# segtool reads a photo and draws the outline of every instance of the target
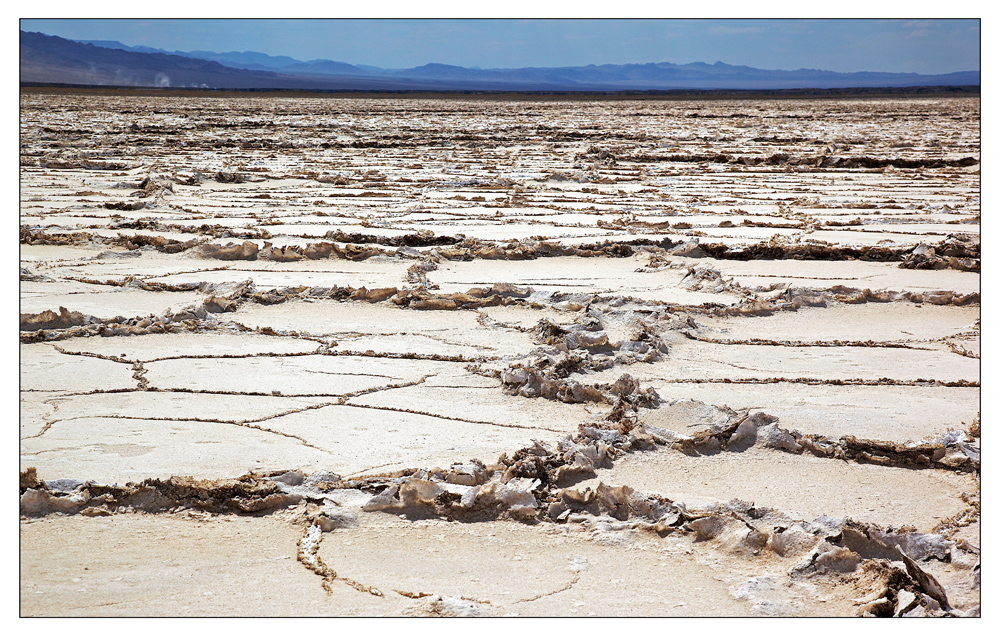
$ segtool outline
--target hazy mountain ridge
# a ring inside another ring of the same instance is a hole
[[[940,75],[870,72],[844,73],[814,69],[768,70],[722,63],[709,64],[701,62],[680,65],[667,62],[636,64],[612,64],[565,67],[541,67],[481,69],[434,63],[407,69],[386,69],[322,59],[302,61],[286,56],[274,56],[257,52],[168,51],[104,40],[77,41],[21,31],[21,81],[82,84],[228,88],[268,88],[414,90],[659,90],[682,89],[765,89],[980,85],[980,71],[969,71]]]

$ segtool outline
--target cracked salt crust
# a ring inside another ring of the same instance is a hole
[[[652,454],[638,454],[618,462],[612,470],[600,470],[592,481],[581,482],[577,487],[595,486],[598,480],[608,484],[629,484],[643,492],[660,494],[696,505],[703,505],[715,500],[719,482],[726,482],[728,491],[733,498],[749,501],[760,507],[777,508],[799,518],[811,519],[823,514],[879,524],[883,526],[913,525],[921,532],[930,532],[940,520],[957,513],[966,506],[957,495],[976,486],[969,476],[936,471],[915,471],[903,468],[859,465],[848,471],[841,471],[834,462],[809,456],[779,455],[755,448],[741,453],[729,452],[692,457],[677,451]],[[739,483],[727,479],[731,474],[740,474]]]
[[[744,101],[539,101],[156,97],[24,93],[21,98],[21,468],[36,467],[39,485],[21,484],[24,505],[80,513],[22,517],[22,615],[729,615],[976,614],[979,601],[979,101],[965,98]],[[230,511],[122,512],[97,495],[102,485],[181,476],[227,480],[250,471],[286,480],[287,491],[251,517]],[[734,498],[778,508],[804,523],[827,514],[927,533],[950,546],[951,561],[924,560],[909,574],[893,552],[827,537],[810,557],[788,548],[803,529],[745,529],[760,511],[718,512]],[[751,413],[774,415],[781,430],[823,437],[842,450],[849,435],[863,440],[847,461],[767,446],[703,445],[695,456],[671,448],[667,438],[710,434]],[[620,519],[558,506],[593,496],[570,490],[593,484],[614,516],[627,489],[596,487],[599,481],[667,495],[695,517]],[[472,459],[496,466],[488,479],[518,503],[465,523],[448,520],[481,484]],[[561,439],[585,430],[609,462],[588,475],[584,455],[545,469]],[[400,519],[391,500],[364,512],[391,482],[410,499]],[[944,611],[918,582],[929,573],[947,590],[951,608]],[[924,439],[939,444],[907,457],[906,443]],[[762,535],[785,546],[748,551]],[[857,569],[833,576],[816,563]],[[315,563],[295,561],[304,544]],[[807,259],[766,257],[799,250]],[[541,483],[557,474],[575,485]]]
[[[670,402],[693,401],[728,407],[738,411],[763,409],[771,415],[778,417],[782,427],[807,433],[820,433],[836,438],[846,435],[854,435],[861,438],[903,442],[929,437],[949,429],[965,429],[979,413],[979,387],[902,386],[878,385],[833,386],[820,384],[783,383],[765,384],[679,383],[664,384],[657,389],[662,398]],[[700,425],[699,420],[680,421],[672,430],[684,431],[687,426]],[[642,415],[656,425],[661,417],[659,411],[650,411]]]

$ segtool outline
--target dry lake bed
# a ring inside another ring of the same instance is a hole
[[[978,98],[881,98],[694,101],[172,95],[26,91],[20,99],[20,614],[39,616],[978,616],[980,604],[980,104]]]

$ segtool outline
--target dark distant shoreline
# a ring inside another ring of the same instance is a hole
[[[20,89],[23,93],[186,97],[190,96],[211,97],[294,97],[416,99],[534,100],[541,101],[576,100],[586,101],[605,100],[667,100],[774,99],[817,99],[876,98],[979,97],[980,85],[950,86],[875,87],[815,89],[679,89],[657,90],[579,91],[500,91],[466,90],[440,91],[409,90],[293,89],[257,88],[241,89],[160,88],[150,87],[65,84],[21,82]]]

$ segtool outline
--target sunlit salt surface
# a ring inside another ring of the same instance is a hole
[[[966,98],[662,101],[140,96],[23,91],[20,120],[20,606],[22,616],[230,616],[970,616],[979,614],[980,254],[979,100]]]

